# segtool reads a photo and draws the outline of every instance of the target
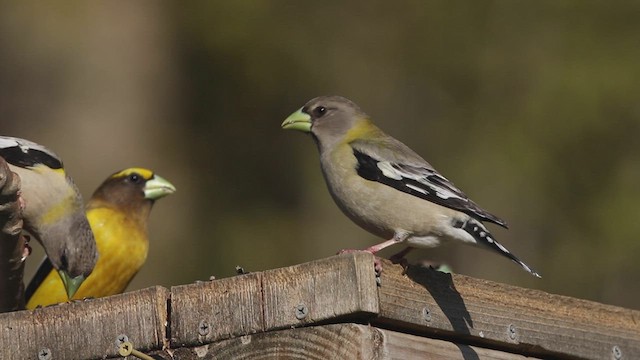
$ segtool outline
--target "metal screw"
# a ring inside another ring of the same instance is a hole
[[[308,308],[302,303],[301,303],[297,305],[295,309],[295,315],[298,320],[301,320],[305,318],[308,314]]]
[[[38,353],[38,359],[41,360],[51,360],[52,358],[51,352],[49,348],[42,348]]]
[[[618,360],[622,358],[622,352],[620,348],[616,345],[614,347],[613,345],[612,351],[613,355],[616,360]]]
[[[422,313],[423,311],[423,317],[425,321],[430,322],[432,318],[432,316],[429,308],[428,307],[424,307]]]
[[[510,324],[508,328],[509,337],[511,340],[515,340],[516,338],[516,327],[512,324]]]
[[[115,342],[118,347],[124,343],[129,341],[128,336],[124,334],[119,334],[121,335],[118,335]]]
[[[131,355],[140,359],[145,360],[153,360],[155,359],[139,351],[134,348],[132,343],[130,342],[124,342],[119,346],[119,350],[118,351],[121,356],[125,357]]]
[[[199,323],[198,327],[198,331],[201,336],[206,336],[210,331],[210,327],[209,323],[205,320],[201,320]]]

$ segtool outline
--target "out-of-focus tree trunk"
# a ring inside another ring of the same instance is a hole
[[[20,179],[16,174],[12,173],[4,159],[0,158],[0,312],[6,312],[24,309],[24,287],[23,283],[24,267],[25,238],[21,233],[23,223],[19,199]]]

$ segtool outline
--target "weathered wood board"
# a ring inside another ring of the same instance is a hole
[[[204,360],[267,359],[329,359],[352,360],[410,360],[439,359],[464,360],[471,359],[506,360],[533,359],[516,354],[423,337],[352,323],[343,323],[282,330],[243,336],[193,348],[182,348],[173,353],[174,360]]]
[[[106,356],[118,356],[118,339],[123,335],[136,346],[137,350],[148,351],[163,348],[166,335],[168,289],[157,286],[139,291],[127,293],[106,298],[68,303],[32,310],[0,314],[0,359],[7,360],[42,359],[102,359]]]
[[[528,356],[540,358],[640,359],[640,312],[457,275],[444,274],[427,268],[409,267],[405,274],[402,267],[384,260],[382,275],[377,279],[373,270],[374,257],[363,252],[342,255],[284,268],[164,289],[156,287],[107,298],[61,305],[28,311],[0,314],[0,359],[38,359],[38,353],[44,350],[53,359],[95,359],[117,357],[117,338],[125,334],[137,350],[162,356],[167,359],[290,357],[365,359],[457,358],[468,359],[518,359]]]
[[[371,255],[362,253],[355,253],[288,267],[212,281],[174,287],[171,290],[171,346],[193,346],[231,337],[331,320],[347,316],[358,316],[364,314],[376,314],[378,310],[377,292]]]
[[[640,359],[640,311],[621,308],[488,281],[460,275],[451,275],[424,268],[410,267],[404,275],[402,267],[383,260],[384,270],[381,277],[380,298],[380,314],[372,323],[393,328],[467,340],[475,344],[486,344],[544,357],[555,356],[570,356],[589,359]]]

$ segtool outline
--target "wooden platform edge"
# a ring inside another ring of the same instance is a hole
[[[382,260],[384,270],[381,277],[380,296],[380,315],[371,323],[379,326],[464,342],[493,348],[506,349],[530,356],[551,357],[572,357],[592,359],[603,359],[640,358],[640,311],[622,308],[574,298],[453,274],[446,274],[431,269],[414,266],[405,269],[388,261]]]
[[[365,253],[343,255],[297,265],[207,282],[171,287],[171,346],[193,346],[228,338],[290,327],[298,327],[325,321],[335,321],[342,317],[352,317],[369,318],[378,313],[378,296],[373,268],[373,256]]]
[[[241,339],[258,339],[253,335],[334,324],[356,323],[411,336],[447,341],[460,345],[543,358],[627,359],[640,358],[640,311],[628,309],[457,275],[444,274],[427,268],[409,267],[405,273],[401,266],[383,260],[383,273],[377,279],[373,267],[374,257],[365,252],[331,257],[293,266],[211,281],[165,288],[159,286],[111,297],[26,311],[0,314],[0,359],[27,359],[42,349],[50,351],[56,359],[98,359],[116,355],[118,338],[125,335],[138,350],[153,352],[167,350],[173,353],[182,349],[199,349],[203,346],[215,347]]]
[[[243,336],[194,347],[186,347],[172,351],[172,358],[176,360],[262,358],[267,354],[272,358],[345,359],[379,360],[388,359],[449,359],[454,360],[477,359],[513,360],[524,359],[535,359],[516,354],[419,336],[353,323],[341,323],[271,331]]]

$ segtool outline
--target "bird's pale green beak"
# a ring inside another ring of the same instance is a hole
[[[155,174],[151,179],[147,181],[145,185],[143,190],[145,195],[145,199],[156,200],[163,197],[171,194],[175,192],[176,190],[175,186],[165,179]]]
[[[67,272],[63,270],[59,270],[59,274],[61,278],[65,288],[67,295],[70,300],[75,294],[85,279],[84,275],[80,275],[72,279]]]
[[[302,112],[302,108],[295,112],[285,119],[281,126],[283,129],[287,129],[296,130],[304,132],[311,132],[311,119],[310,115]]]

